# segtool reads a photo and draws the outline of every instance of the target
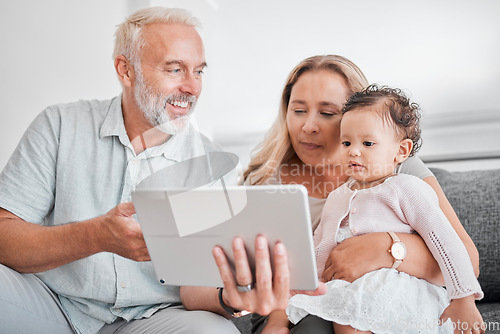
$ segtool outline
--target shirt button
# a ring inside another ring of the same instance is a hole
[[[126,282],[121,282],[121,284],[120,284],[122,288],[126,288]]]
[[[358,229],[357,228],[353,228],[355,229],[352,229],[352,232],[355,236],[358,232]]]
[[[352,208],[350,212],[352,213],[350,214],[354,214],[357,210],[356,208]]]

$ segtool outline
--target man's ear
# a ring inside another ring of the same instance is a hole
[[[132,65],[125,56],[121,55],[119,55],[115,58],[114,63],[115,69],[117,73],[118,77],[120,81],[124,87],[131,87],[135,75],[134,70]]]
[[[400,141],[399,147],[395,160],[398,164],[401,163],[407,159],[411,152],[413,147],[413,142],[411,139],[407,138]]]

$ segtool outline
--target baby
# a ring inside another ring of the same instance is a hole
[[[413,103],[399,90],[372,85],[361,92],[354,94],[345,105],[340,126],[341,142],[341,161],[351,179],[329,195],[323,210],[320,224],[314,234],[318,273],[321,278],[326,260],[334,247],[348,237],[371,232],[388,232],[393,242],[391,249],[394,260],[393,268],[384,268],[366,274],[352,283],[338,279],[332,279],[327,285],[329,290],[326,295],[318,296],[296,295],[290,299],[287,312],[290,321],[295,324],[309,313],[333,322],[335,333],[339,334],[359,331],[389,333],[436,333],[446,331],[453,332],[453,328],[469,333],[481,333],[484,326],[481,316],[475,305],[475,299],[483,298],[483,293],[474,273],[470,259],[462,242],[440,208],[437,196],[431,187],[419,178],[403,174],[395,174],[396,167],[418,150],[420,138],[419,107]],[[398,266],[405,260],[406,248],[398,238],[397,233],[419,233],[438,263],[445,279],[446,289],[398,271]],[[437,326],[449,319],[445,326]]]

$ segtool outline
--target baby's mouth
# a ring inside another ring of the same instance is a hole
[[[364,167],[364,166],[354,161],[350,161],[352,162],[349,162],[348,166],[351,168],[360,168]]]

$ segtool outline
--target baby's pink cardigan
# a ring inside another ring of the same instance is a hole
[[[340,224],[343,218],[348,215],[350,229],[354,235],[358,235],[373,232],[382,232],[393,231],[399,233],[411,233],[416,231],[423,239],[437,261],[444,276],[447,292],[450,299],[462,298],[474,294],[476,299],[481,299],[484,295],[475,276],[469,256],[463,243],[440,208],[437,196],[432,187],[417,177],[404,174],[399,174],[388,179],[384,183],[365,190],[351,190],[350,187],[355,181],[351,179],[330,194],[323,209],[320,223],[314,234],[318,275],[321,277],[327,259],[331,251],[336,245],[336,235]]]

